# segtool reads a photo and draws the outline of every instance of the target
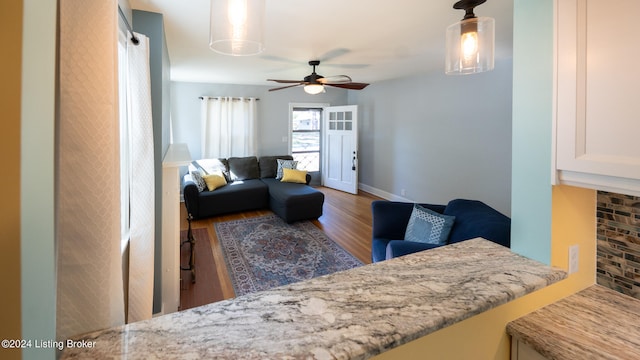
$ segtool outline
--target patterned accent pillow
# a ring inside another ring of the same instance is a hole
[[[298,162],[294,160],[290,160],[278,159],[277,160],[278,165],[276,175],[276,179],[280,180],[283,176],[283,168],[296,169],[297,167]]]
[[[455,220],[455,216],[444,215],[421,206],[415,203],[405,234],[405,240],[430,244],[442,245],[446,244],[450,232]]]
[[[207,187],[206,183],[200,170],[193,170],[189,172],[191,176],[198,189],[199,193],[200,192],[204,191]]]

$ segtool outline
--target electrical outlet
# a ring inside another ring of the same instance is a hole
[[[579,246],[577,245],[573,245],[569,247],[569,260],[568,273],[570,274],[574,273],[578,271],[579,255]]]
[[[402,197],[406,196],[406,190],[405,189],[401,189],[401,196],[404,196]]]

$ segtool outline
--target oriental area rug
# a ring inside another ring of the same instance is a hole
[[[288,224],[275,214],[257,217],[218,223],[214,223],[216,234],[223,250],[225,262],[231,279],[236,296],[239,296],[328,274],[357,267],[364,264],[334,242],[310,221],[304,221]]]

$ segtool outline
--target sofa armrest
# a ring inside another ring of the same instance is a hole
[[[404,239],[406,228],[413,210],[414,203],[386,201],[384,200],[378,200],[371,202],[373,223],[372,234],[372,238],[399,239]],[[446,206],[445,205],[425,204],[418,204],[424,207],[442,214]]]
[[[187,213],[192,215],[195,219],[199,219],[199,204],[198,200],[199,196],[199,192],[196,184],[191,180],[185,180],[183,189],[183,193],[185,204],[187,211]]]
[[[417,252],[431,249],[439,247],[444,245],[436,244],[430,244],[410,241],[398,240],[393,240],[388,243],[386,250],[386,259],[389,259],[405,255],[411,254]]]
[[[306,176],[306,185],[310,185],[308,184],[310,183],[312,178],[310,174],[307,173]]]

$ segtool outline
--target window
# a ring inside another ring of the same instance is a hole
[[[298,163],[297,169],[313,172],[318,172],[320,168],[321,133],[322,113],[323,108],[321,104],[317,106],[307,106],[303,107],[293,106],[291,113],[291,153],[293,157]]]

